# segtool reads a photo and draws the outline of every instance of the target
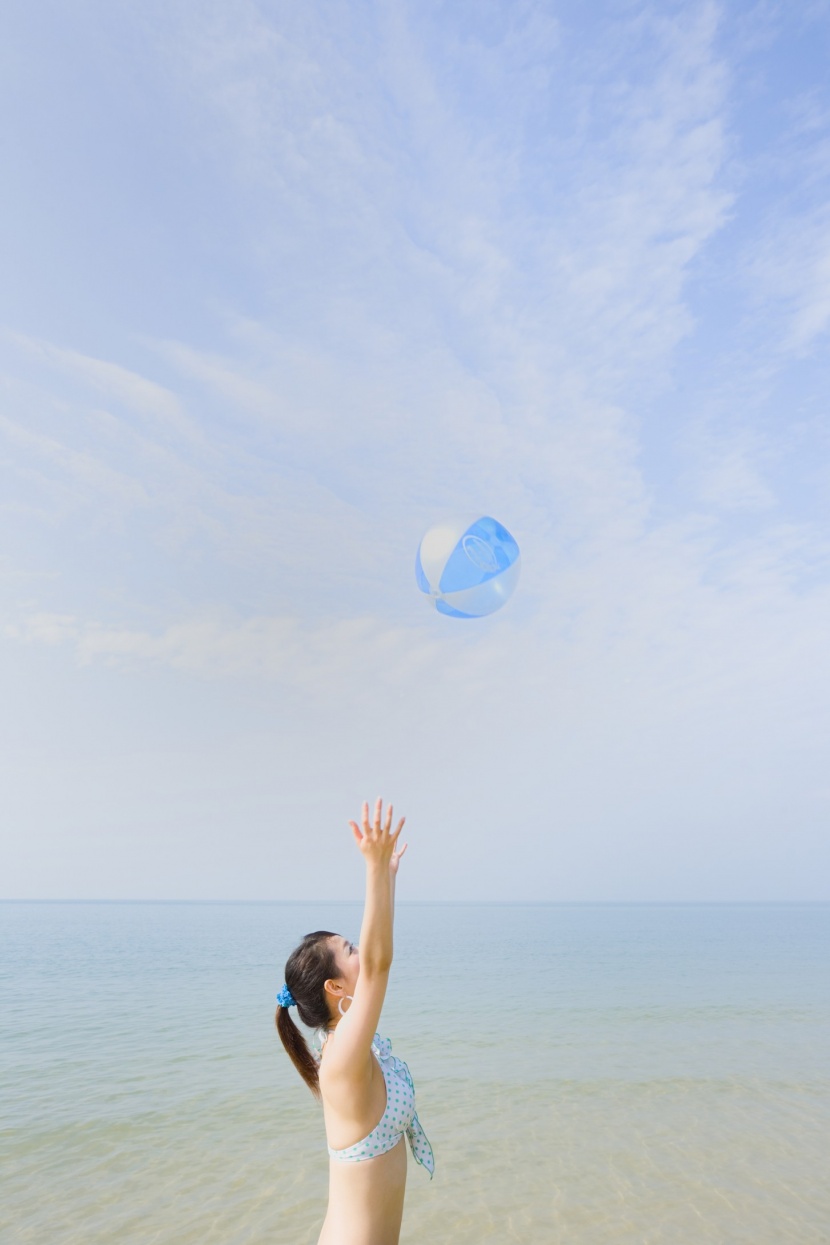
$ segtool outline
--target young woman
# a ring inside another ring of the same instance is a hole
[[[396,847],[405,819],[392,831],[393,810],[391,804],[384,815],[380,798],[370,823],[368,804],[363,805],[362,826],[349,822],[366,866],[366,896],[359,949],[341,936],[323,930],[307,935],[287,959],[284,984],[277,999],[276,1025],[283,1045],[306,1084],[322,1101],[330,1161],[329,1202],[318,1245],[398,1245],[403,1210],[407,1161],[405,1135],[416,1160],[433,1175],[433,1152],[415,1113],[414,1086],[406,1064],[391,1054],[391,1043],[376,1033],[393,958],[394,891],[397,872],[406,847]],[[313,1054],[288,1011],[295,1004],[303,1024],[318,1030],[321,1048],[319,1057]]]

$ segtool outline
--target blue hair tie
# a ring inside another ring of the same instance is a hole
[[[289,1008],[297,1004],[290,991],[286,985],[283,985],[277,996],[277,1002],[281,1008]]]

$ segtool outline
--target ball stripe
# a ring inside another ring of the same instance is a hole
[[[445,520],[429,529],[422,540],[419,551],[419,561],[422,572],[429,586],[426,590],[431,593],[439,591],[441,578],[448,560],[456,546],[470,528],[474,526],[479,517],[475,516],[458,516]]]

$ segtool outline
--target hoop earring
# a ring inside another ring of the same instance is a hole
[[[342,1004],[344,1000],[342,997],[338,1002],[338,1010],[342,1018],[348,1013],[343,1010]],[[353,996],[348,996],[343,996],[350,1001],[353,1001]]]

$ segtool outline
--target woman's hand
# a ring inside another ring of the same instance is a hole
[[[398,839],[406,819],[402,817],[393,833],[391,829],[393,814],[393,805],[389,805],[383,818],[382,799],[377,799],[373,821],[369,822],[369,809],[368,802],[364,802],[362,810],[362,828],[353,821],[349,822],[357,844],[368,864],[386,865],[393,874],[396,873],[400,859],[406,849],[406,844],[400,851],[396,850]]]

